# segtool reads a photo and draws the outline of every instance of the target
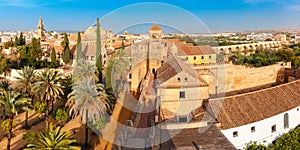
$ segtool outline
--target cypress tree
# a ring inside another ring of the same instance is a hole
[[[14,43],[15,48],[16,47],[19,46],[19,41],[18,37],[16,37]]]
[[[77,47],[76,52],[76,62],[79,62],[80,59],[83,59],[82,46],[81,40],[81,36],[80,32],[78,32],[77,41],[76,49]]]
[[[51,53],[51,61],[52,63],[56,63],[57,62],[56,57],[56,52],[54,47],[53,46]]]
[[[69,42],[67,33],[64,33],[64,41],[60,44],[63,46],[64,46],[63,56],[62,57],[63,61],[65,64],[65,66],[70,62],[71,58],[71,54],[69,46]]]
[[[124,45],[124,40],[122,40],[121,50],[122,49],[123,51],[125,46]]]
[[[64,50],[63,57],[63,59],[62,57],[64,64],[65,62],[65,65],[69,63],[71,58],[71,54],[69,46],[67,46]]]
[[[102,65],[103,67],[102,63],[101,48],[101,36],[100,29],[99,18],[97,18],[97,22],[96,27],[97,27],[96,32],[97,39],[96,40],[96,63],[97,71],[99,79],[99,82],[102,83],[103,83],[102,78],[103,80],[102,69]]]
[[[26,44],[25,38],[24,37],[21,31],[19,39],[19,45],[21,46]]]

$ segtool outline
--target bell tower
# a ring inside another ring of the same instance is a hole
[[[46,37],[45,36],[45,31],[43,21],[41,16],[38,23],[38,32],[37,30],[38,34],[38,39],[39,37],[41,41],[45,41]]]

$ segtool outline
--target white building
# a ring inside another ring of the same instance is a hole
[[[212,111],[219,125],[218,125],[222,132],[237,149],[243,149],[251,142],[257,141],[258,144],[263,144],[268,146],[276,139],[282,135],[300,124],[299,115],[300,117],[300,99],[299,95],[300,91],[300,80],[271,88],[249,93],[218,99],[213,99],[209,101],[210,110]]]

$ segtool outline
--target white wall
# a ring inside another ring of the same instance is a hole
[[[288,111],[275,116],[253,123],[238,127],[225,130],[222,130],[222,132],[227,138],[236,148],[240,149],[244,149],[248,143],[252,142],[257,141],[258,144],[263,144],[267,146],[270,144],[277,138],[283,134],[288,132],[290,129],[294,128],[300,124],[300,118],[299,120],[300,112],[300,106],[298,106],[298,107]],[[284,114],[286,113],[290,114],[289,115],[289,128],[285,129],[284,128]],[[276,124],[276,132],[272,132],[271,127]],[[233,137],[233,132],[236,132],[234,131],[238,131],[238,135],[237,137]],[[251,132],[251,127],[252,127],[255,126],[255,132]]]

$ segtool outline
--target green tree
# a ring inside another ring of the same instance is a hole
[[[46,101],[46,124],[46,128],[48,128],[49,122],[49,102],[53,103],[52,104],[52,111],[54,106],[53,107],[54,100],[58,98],[59,96],[63,94],[62,86],[60,82],[61,80],[62,74],[59,72],[53,69],[46,69],[46,70],[39,72],[36,76],[36,81],[33,86],[34,91],[37,93],[39,93],[41,99]]]
[[[85,129],[85,145],[88,146],[88,130],[87,123],[90,121],[98,121],[104,118],[105,116],[106,108],[105,103],[106,105],[107,96],[105,92],[104,87],[102,84],[96,85],[94,80],[92,76],[88,78],[83,78],[83,80],[78,82],[75,82],[74,84],[72,93],[69,95],[69,99],[67,103],[70,107],[70,113],[73,113],[73,116],[77,116],[79,115],[81,116],[81,120],[84,125]]]
[[[79,62],[80,59],[83,59],[82,45],[81,40],[81,34],[82,33],[78,32],[77,40],[76,51],[76,62]]]
[[[71,54],[69,46],[66,46],[68,47],[64,47],[66,48],[64,49],[62,58],[64,63],[65,63],[65,66],[70,62],[71,58]]]
[[[78,146],[74,146],[77,140],[70,138],[70,133],[68,132],[62,132],[61,134],[61,127],[59,126],[54,129],[52,125],[53,124],[50,124],[50,128],[48,130],[46,129],[45,131],[37,133],[37,137],[36,140],[31,141],[27,141],[30,142],[25,150],[42,150],[40,149],[49,150],[64,150],[62,149],[69,150],[78,150],[82,149]]]
[[[5,109],[5,111],[9,118],[9,133],[7,145],[7,150],[10,150],[10,146],[12,135],[13,122],[15,117],[18,113],[19,112],[23,110],[28,110],[31,105],[31,99],[23,96],[20,93],[12,91],[4,91],[1,96],[0,98],[0,102],[3,109]]]
[[[33,90],[33,85],[35,81],[35,72],[33,67],[26,66],[20,70],[18,73],[20,77],[17,77],[17,81],[15,83],[15,89],[19,92],[20,92],[24,95],[31,98],[31,103],[33,106],[33,99],[34,95]],[[28,124],[28,111],[26,111],[25,120],[25,128],[27,128]]]
[[[56,52],[54,47],[53,46],[51,53],[51,60],[52,64],[55,64],[53,65],[58,66],[58,60],[56,58]]]
[[[20,46],[19,38],[17,37],[15,37],[14,45],[15,47]]]
[[[54,120],[61,121],[65,122],[69,120],[69,115],[68,111],[69,112],[67,108],[63,108],[61,107],[59,108],[58,108],[54,111],[53,111],[52,115],[54,119]]]
[[[5,73],[6,76],[6,73],[10,71],[10,69],[8,65],[9,61],[7,58],[5,58],[3,53],[0,53],[0,74]]]
[[[19,44],[18,42],[19,46],[25,45],[26,44],[26,40],[25,37],[24,37],[22,32],[21,31],[19,38]]]
[[[99,80],[100,81],[98,82],[103,84],[103,77],[102,70],[103,64],[102,66],[102,61],[101,48],[102,50],[101,43],[101,36],[100,27],[99,18],[97,18],[96,29],[97,27],[96,32],[96,39],[97,37],[96,42],[96,65],[97,69],[96,72],[98,76]]]
[[[72,92],[73,76],[72,75],[68,75],[61,79],[61,83],[63,91],[63,94],[59,97],[63,100],[67,100],[68,99],[68,95]]]
[[[84,61],[84,62],[78,64],[74,69],[73,76],[74,78],[73,91],[69,94],[68,98],[69,96],[68,102],[65,104],[70,107],[70,114],[71,112],[73,117],[76,116],[80,115],[81,116],[81,120],[84,125],[85,129],[85,144],[87,147],[88,143],[88,130],[87,123],[90,121],[97,121],[101,120],[105,117],[107,96],[106,92],[105,92],[103,84],[96,84],[95,82],[94,71],[95,70],[94,65]]]
[[[69,41],[67,33],[64,33],[64,39],[61,43],[61,47],[62,45],[64,48],[62,56],[63,61],[65,64],[65,66],[70,62],[71,58],[71,54],[69,46]]]
[[[255,142],[253,143],[248,144],[246,148],[244,149],[247,150],[267,150],[268,148],[264,145],[261,144],[259,145]]]

